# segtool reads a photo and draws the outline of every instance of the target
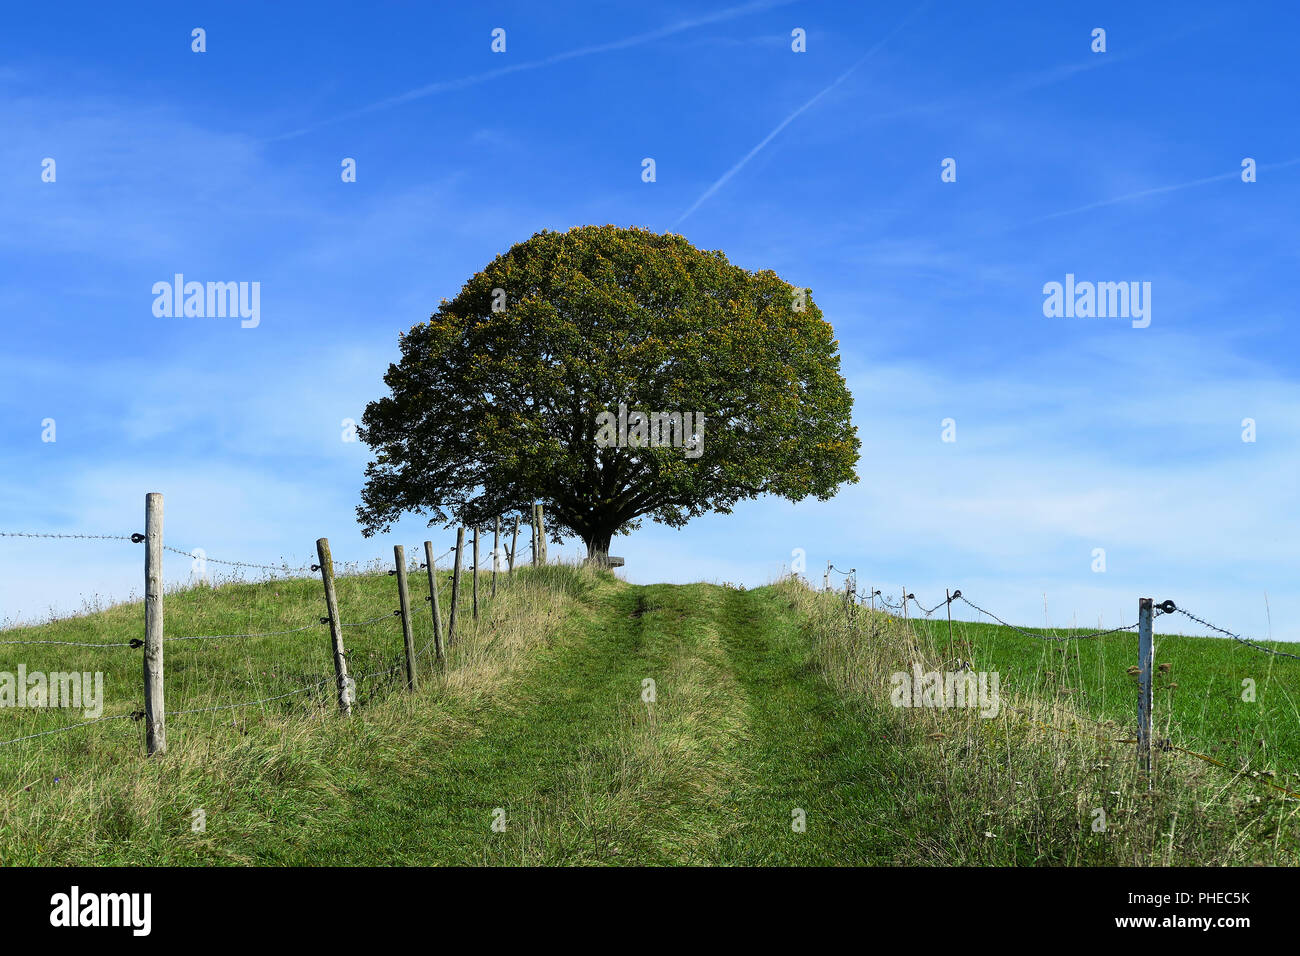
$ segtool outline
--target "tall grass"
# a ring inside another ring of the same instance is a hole
[[[847,698],[891,717],[887,740],[864,742],[864,746],[887,746],[903,756],[895,785],[915,789],[911,862],[941,865],[1221,865],[1297,863],[1300,803],[1250,778],[1209,765],[1182,754],[1157,750],[1149,778],[1139,770],[1131,725],[1087,711],[1076,703],[1078,689],[1068,672],[1038,673],[1036,681],[1003,681],[999,689],[1003,705],[996,718],[983,718],[974,708],[892,707],[890,677],[896,672],[957,670],[965,659],[978,671],[999,671],[998,660],[978,646],[947,646],[943,631],[860,608],[850,616],[842,596],[814,591],[791,577],[776,586],[804,620],[822,677]]]
[[[337,582],[341,618],[346,622],[386,616],[370,626],[344,629],[351,673],[359,675],[353,720],[339,718],[327,627],[268,637],[166,642],[167,710],[198,710],[273,696],[311,686],[311,691],[248,707],[169,717],[167,754],[145,759],[142,723],[117,719],[0,748],[0,860],[12,864],[304,862],[332,818],[346,812],[346,794],[391,777],[421,772],[415,728],[422,739],[473,731],[465,722],[475,700],[495,693],[533,648],[546,643],[577,605],[576,596],[600,584],[597,571],[556,566],[499,575],[497,598],[483,598],[479,620],[472,619],[464,580],[457,633],[442,669],[433,664],[432,625],[423,573],[411,577],[416,647],[423,650],[419,691],[406,692],[395,580],[380,572],[343,576]],[[282,630],[311,622],[324,613],[321,585],[308,578],[180,589],[166,595],[167,634],[175,636]],[[101,670],[105,676],[106,717],[140,709],[141,661],[139,649],[8,645],[0,647],[0,670]],[[3,633],[6,640],[127,641],[143,633],[143,608],[137,604]],[[80,713],[0,709],[0,740],[81,721]],[[439,574],[444,620],[450,597],[448,576]],[[204,833],[193,827],[199,809],[207,820]],[[490,575],[482,576],[479,594],[490,593]]]

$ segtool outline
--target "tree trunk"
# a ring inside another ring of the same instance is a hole
[[[585,542],[588,552],[588,561],[599,557],[608,555],[610,544],[612,537],[612,532],[590,532],[585,537]]]

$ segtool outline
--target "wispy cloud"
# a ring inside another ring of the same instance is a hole
[[[1180,183],[1156,187],[1130,192],[1122,195],[1053,213],[1023,222],[1021,226],[1033,225],[1052,220],[1156,195],[1180,191],[1216,182],[1239,179],[1241,175],[1241,170],[1234,170],[1225,173]],[[1300,156],[1278,163],[1261,165],[1257,168],[1262,171],[1272,171],[1300,164]]]
[[[974,108],[1064,82],[1099,67],[1112,65],[1136,58],[1143,52],[1138,48],[1121,53],[1110,53],[1103,57],[1093,56],[1080,62],[1065,64],[1022,78],[979,99],[959,98],[905,107],[874,115],[867,119],[871,122],[908,117],[922,114]],[[835,80],[788,116],[762,140],[717,180],[675,221],[678,226],[710,198],[792,122],[842,83],[924,10],[929,4],[923,4]],[[1200,27],[1189,26],[1178,32],[1180,36]],[[1109,202],[1119,202],[1131,197],[1120,197]],[[1080,209],[1058,214],[1067,215]]]
[[[335,123],[389,109],[420,99],[473,86],[512,74],[539,69],[569,60],[626,49],[656,41],[679,33],[789,4],[795,0],[755,0],[749,3],[726,8],[712,13],[680,20],[660,28],[624,38],[565,51],[540,59],[523,62],[464,77],[427,84],[317,123],[269,138],[268,143],[298,137]]]
[[[765,137],[717,180],[676,220],[675,225],[679,225],[712,196],[797,118],[838,87],[881,49],[899,32],[920,14],[929,4],[922,4],[866,53],[828,85],[790,114]]]

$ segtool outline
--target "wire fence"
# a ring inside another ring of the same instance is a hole
[[[946,592],[945,599],[928,607],[905,589],[895,604],[874,587],[866,596],[858,591],[856,568],[845,570],[828,563],[825,580],[828,591],[832,572],[843,577],[845,603],[852,613],[865,604],[905,616],[912,605],[926,621],[945,608],[951,621],[951,606],[958,601],[971,610],[1024,637],[1056,643],[1099,639],[1118,634],[1132,634],[1142,622],[1080,634],[1051,635],[1022,628],[969,599],[960,589]],[[339,693],[353,697],[358,683],[387,677],[410,665],[400,661],[389,668],[341,678],[337,675],[325,676],[288,691],[244,701],[162,711],[165,716],[175,717],[235,710],[264,705],[310,693],[341,679],[346,685]],[[319,631],[332,622],[327,616],[293,627],[261,631],[163,636],[161,642],[245,641]],[[1253,650],[1277,657],[1300,660],[1300,655],[1273,648],[1213,624],[1167,599],[1154,607],[1153,616],[1177,614]],[[286,562],[277,565],[208,557],[200,550],[188,551],[164,545],[161,550],[238,570],[258,570],[288,575],[321,572],[319,563],[292,567]],[[0,531],[0,538],[144,543],[146,536],[138,533],[128,535]],[[138,722],[147,717],[144,709],[122,714],[110,715],[0,741],[1,747],[112,721],[131,720]],[[98,649],[141,648],[146,641],[104,642],[12,639],[0,641],[1,646],[57,646]],[[353,630],[403,618],[402,609],[355,621],[337,620],[337,628]],[[1160,740],[1160,748],[1184,753],[1223,768],[1227,765],[1207,755]],[[424,661],[437,641],[436,630],[412,660]],[[461,555],[460,567],[464,572],[475,576],[481,568]],[[437,563],[457,551],[455,546],[433,558],[435,588]],[[1265,779],[1266,784],[1295,798],[1299,794]],[[426,569],[426,563],[408,562],[407,571]],[[338,563],[345,567],[361,568],[361,563]],[[410,618],[422,618],[411,609]],[[497,556],[489,566],[497,568]],[[1024,713],[1008,703],[1011,710]],[[432,592],[424,600],[433,601]],[[1124,739],[1115,743],[1137,742]]]
[[[164,641],[181,641],[256,638],[284,635],[319,629],[322,625],[321,621],[313,623],[290,629],[261,632],[230,634],[208,635],[174,636],[164,637]]]
[[[927,609],[913,594],[904,590],[898,603],[889,602],[879,589],[871,588],[866,595],[858,592],[855,567],[845,571],[828,562],[824,580],[826,590],[840,593],[840,588],[831,588],[830,575],[834,573],[842,576],[844,601],[852,616],[854,609],[870,604],[905,616],[909,604],[913,604],[927,622],[939,610],[949,608],[958,600],[975,612],[1018,634],[1035,640],[1055,643],[1092,640],[1118,634],[1131,634],[1140,628],[1142,620],[1127,625],[1080,634],[1053,635],[1034,632],[1010,623],[1000,616],[973,602],[959,589],[948,591],[944,600]],[[1151,605],[1151,619],[1177,614],[1255,651],[1278,657],[1300,660],[1300,655],[1267,646],[1209,622],[1202,617],[1176,605],[1172,599]],[[1156,740],[1155,745],[1159,750],[1178,752],[1231,771],[1231,767],[1216,758],[1175,744],[1169,740]],[[1300,793],[1274,782],[1260,772],[1244,770],[1233,771],[1240,778],[1247,778],[1259,782],[1294,799],[1300,799]],[[1071,732],[1040,721],[1027,711],[1000,699],[1000,704],[1045,728],[1062,733]],[[1095,735],[1096,739],[1119,744],[1141,744],[1143,736],[1140,732],[1138,737],[1117,739],[1109,736]],[[1093,720],[1098,726],[1104,728],[1102,722]],[[1149,679],[1150,663],[1148,659],[1147,667]]]
[[[1059,642],[1094,639],[1112,634],[1135,631],[1139,626],[1139,622],[1105,630],[1101,630],[1086,634],[1057,636],[1034,633],[1010,624],[998,616],[973,603],[957,590],[955,597],[977,612],[993,619],[1000,625],[1015,631],[1025,636],[1046,641]]]
[[[269,565],[243,561],[220,559],[208,556],[201,549],[195,549],[188,551],[169,546],[164,546],[163,550],[195,560],[234,568],[264,570],[282,574],[303,573],[314,570],[318,567],[311,564],[291,567],[286,563],[278,565]]]
[[[1242,636],[1214,625],[1194,614],[1181,608],[1173,607],[1172,611],[1188,618],[1201,625],[1228,637],[1241,644],[1261,652],[1286,658],[1300,660],[1300,655],[1295,654],[1264,646]],[[1174,602],[1166,602],[1170,606]]]
[[[1139,622],[1108,629],[1098,630],[1084,634],[1048,635],[1034,632],[1010,623],[1000,616],[974,603],[959,589],[951,591],[947,598],[927,609],[912,593],[905,593],[898,604],[887,600],[878,588],[865,595],[857,591],[856,569],[842,570],[829,563],[826,572],[840,574],[845,580],[845,591],[850,601],[862,606],[870,602],[881,607],[902,612],[906,606],[913,605],[929,620],[934,613],[960,601],[974,611],[991,619],[1001,626],[1036,640],[1059,642],[1094,639],[1115,634],[1135,631],[1139,626]],[[1260,652],[1286,658],[1300,660],[1300,655],[1266,646],[1232,631],[1222,628],[1187,610],[1178,606],[1170,599],[1154,605],[1155,617],[1179,614],[1204,627]]]
[[[162,711],[165,717],[176,717],[236,710],[268,704],[311,693],[338,681],[336,674],[316,679],[289,691],[243,701]],[[318,633],[330,624],[330,617],[325,617],[290,628],[242,632],[162,636],[163,643],[252,640],[312,632]],[[314,563],[297,566],[208,557],[201,549],[188,551],[163,544],[161,550],[200,562],[216,564],[239,571],[256,570],[285,575],[304,575],[321,571],[321,565]],[[69,541],[106,541],[139,544],[147,541],[144,534],[107,534],[0,531],[0,538]],[[113,721],[129,720],[139,722],[147,716],[144,710],[134,710],[127,713],[101,716],[88,720],[1,740],[2,747]],[[137,649],[146,645],[144,640],[94,642],[35,639],[0,640],[0,646],[56,646],[101,649]],[[347,677],[345,692],[354,696],[357,684],[387,677],[408,666],[402,661],[388,668]],[[336,622],[339,628],[356,629],[402,618],[402,611],[398,609],[362,620]],[[447,585],[437,582],[438,563],[457,551],[453,546],[432,559],[434,586],[441,590]],[[416,655],[416,660],[427,661],[436,646],[436,630]],[[345,568],[345,575],[359,573],[363,562],[331,562],[334,568]],[[407,562],[407,573],[428,569],[427,562]],[[471,562],[462,562],[462,572],[472,574],[477,570]],[[377,571],[383,565],[379,558],[367,563]],[[277,670],[288,670],[283,665],[272,665]],[[248,657],[244,663],[251,665],[254,658]],[[411,618],[423,618],[415,614],[412,606]],[[434,600],[431,592],[424,600]]]

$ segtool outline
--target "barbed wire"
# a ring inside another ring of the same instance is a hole
[[[114,535],[71,533],[45,533],[23,532],[0,532],[0,537],[59,539],[94,540],[118,540],[139,543],[138,539],[142,540],[144,536],[134,535]]]
[[[165,711],[163,715],[173,717],[240,709],[286,699],[310,692],[337,680],[337,676],[326,677],[285,693],[241,702]],[[164,641],[239,639],[278,636],[312,630],[330,622],[327,616],[316,622],[293,628],[272,631],[206,635],[187,635],[164,637]],[[313,564],[292,569],[287,563],[275,566],[201,556],[170,546],[164,546],[164,550],[190,558],[232,567],[257,569],[285,573],[293,571],[320,571],[319,565]],[[141,543],[145,540],[145,535],[99,535],[25,532],[0,532],[0,537],[82,540],[112,540]],[[127,714],[114,715],[25,735],[0,742],[0,747],[81,728],[106,721],[128,719],[139,720],[146,715],[141,711]],[[128,642],[88,642],[33,640],[0,641],[0,645],[50,645],[92,647],[142,647],[145,641],[134,639]],[[400,662],[389,668],[348,677],[349,682],[354,689],[358,682],[390,676],[405,665]],[[361,627],[401,615],[400,609],[361,621],[340,623],[340,627]],[[456,552],[456,548],[452,547],[432,559],[432,565]],[[435,640],[432,636],[416,657],[425,657]],[[342,566],[360,567],[362,562],[335,562]],[[427,568],[429,564],[421,562],[419,568]]]
[[[1172,601],[1163,602],[1170,609],[1164,613],[1178,613],[1198,623],[1251,648],[1267,653],[1283,657],[1300,660],[1300,655],[1289,653],[1262,645],[1227,630],[1214,625],[1194,614],[1174,605]]]
[[[261,632],[234,634],[204,635],[164,637],[164,641],[207,640],[231,638],[252,638],[282,635],[301,632],[322,626],[320,621],[310,624],[295,628],[268,632]]]
[[[321,567],[313,562],[293,567],[286,562],[275,565],[239,560],[226,559],[194,554],[201,549],[187,550],[164,544],[162,550],[195,560],[237,568],[248,568],[282,573],[299,572],[317,572]],[[139,533],[125,535],[0,531],[0,537],[62,540],[110,540],[143,543],[147,537]],[[363,561],[334,561],[337,566],[360,568]],[[433,559],[435,563],[455,551],[454,546]],[[413,548],[411,553],[417,553],[419,548]]]
[[[961,600],[979,613],[984,614],[1002,625],[1026,636],[1041,640],[1062,642],[1072,640],[1090,639],[1135,629],[1139,626],[1138,622],[1125,626],[1098,631],[1083,635],[1071,635],[1056,637],[1036,634],[1011,624],[967,599],[960,590],[953,591],[945,600],[928,609],[911,593],[904,594],[899,603],[895,604],[885,599],[879,590],[875,590],[869,596],[877,599],[880,606],[896,610],[903,610],[909,600],[928,618],[936,611],[957,600]],[[1161,608],[1156,608],[1156,615],[1164,613]]]
[[[163,545],[163,550],[181,556],[210,563],[239,568],[246,568],[270,571],[279,573],[302,572],[313,572],[319,570],[319,566],[313,563],[292,566],[285,562],[275,565],[264,564],[250,561],[226,559],[194,554],[202,549],[186,550],[169,545]],[[141,543],[146,540],[145,535],[138,533],[126,535],[0,531],[0,537],[63,540],[109,540]],[[338,565],[358,567],[363,563],[359,561],[337,561]]]
[[[966,598],[958,589],[943,602],[928,610],[910,594],[905,595],[902,603],[895,605],[885,601],[878,591],[872,591],[872,597],[879,597],[882,605],[896,610],[902,608],[909,599],[928,617],[936,610],[959,599],[976,611],[993,619],[1003,626],[1031,638],[1057,642],[1095,638],[1122,632],[1132,632],[1140,623],[1079,635],[1054,637],[1033,633],[1009,623]],[[1261,782],[1293,799],[1300,799],[1300,793],[1269,780],[1267,774],[1258,771],[1234,770],[1223,762],[1205,754],[1178,745],[1167,739],[1152,740],[1152,746],[1160,750],[1179,752],[1232,772],[1236,779],[1249,779]],[[1180,613],[1199,624],[1254,649],[1278,656],[1300,659],[1299,655],[1267,647],[1233,632],[1217,626],[1194,614],[1176,606],[1172,600],[1153,606],[1154,617],[1176,613]],[[1076,714],[1074,718],[1093,724],[1108,735],[1088,734],[1083,735],[1100,741],[1119,744],[1135,744],[1139,742],[1135,737],[1116,738],[1109,735],[1112,731],[1108,725],[1097,719]],[[1078,734],[1076,730],[1064,729],[1038,719],[1031,713],[1003,700],[1002,705],[1041,727],[1063,734]]]
[[[205,554],[197,555],[193,553],[202,549],[187,551],[170,546],[164,545],[163,550],[207,563],[219,564],[226,566],[273,571],[278,573],[303,572],[317,569],[318,566],[312,564],[290,567],[287,562],[280,565],[268,565],[242,561],[229,560],[210,557]]]
[[[105,716],[89,721],[65,726],[6,740],[0,742],[0,746],[5,746],[23,741],[71,730],[82,728],[107,721],[125,719],[141,719],[135,713],[128,714]]]
[[[102,648],[109,647],[139,647],[143,645],[143,641],[136,639],[129,642],[81,642],[46,640],[8,640],[0,641],[0,645],[52,645]]]
[[[962,601],[977,611],[992,618],[1002,625],[1026,636],[1040,640],[1056,642],[1091,639],[1127,631],[1131,631],[1139,626],[1140,622],[1135,622],[1129,625],[1098,631],[1083,635],[1049,636],[1031,632],[1008,623],[996,615],[975,604],[958,591],[958,599]]]
[[[430,637],[430,638],[416,655],[416,659],[418,660],[426,656],[428,651],[434,644],[436,640],[436,635]]]
[[[959,590],[955,595],[950,597],[931,608],[927,609],[916,599],[914,595],[909,594],[907,597],[915,603],[918,609],[922,611],[928,619],[935,611],[948,605],[954,600],[961,595]]]
[[[1275,783],[1258,771],[1240,770],[1234,771],[1230,766],[1211,756],[1174,744],[1170,739],[1152,739],[1151,746],[1163,752],[1174,751],[1191,756],[1231,772],[1239,779],[1252,779],[1296,799],[1300,799],[1300,793]],[[1039,720],[1032,714],[1004,700],[1000,700],[1001,705],[1021,715],[1041,727],[1065,734],[1078,733]],[[1085,736],[1109,743],[1122,744],[1136,744],[1140,741],[1135,737],[1116,738],[1097,734],[1086,734]],[[1099,728],[1108,732],[1110,728],[1100,721],[1075,714],[1075,718],[1095,725]]]

